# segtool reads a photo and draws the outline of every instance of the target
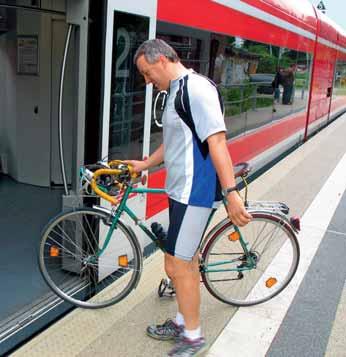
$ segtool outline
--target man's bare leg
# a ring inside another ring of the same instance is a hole
[[[179,312],[184,316],[185,324],[185,328],[188,330],[192,330],[197,329],[200,325],[200,276],[198,260],[198,253],[191,262],[183,260],[167,254],[165,256],[165,266],[167,275],[172,279],[176,290],[176,294]]]

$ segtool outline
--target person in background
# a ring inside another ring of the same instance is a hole
[[[289,105],[293,103],[292,99],[294,86],[295,74],[295,65],[291,65],[287,70],[285,70],[282,76],[283,93],[282,104],[287,105]]]
[[[272,85],[274,92],[274,101],[275,103],[279,103],[280,101],[280,87],[279,87],[282,83],[282,73],[281,75],[282,69],[279,67],[277,67],[276,73],[274,79],[272,83]]]

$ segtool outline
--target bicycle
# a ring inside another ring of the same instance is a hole
[[[163,250],[162,241],[165,237],[161,229],[152,230],[128,207],[127,202],[130,195],[151,193],[162,194],[165,190],[140,187],[136,187],[133,180],[136,175],[131,171],[131,167],[120,161],[85,166],[81,168],[81,184],[85,192],[91,194],[90,188],[97,196],[105,199],[113,205],[111,209],[96,205],[91,208],[85,207],[61,213],[52,219],[44,229],[38,255],[40,269],[45,280],[49,286],[60,298],[79,307],[94,309],[112,305],[123,299],[137,287],[143,267],[143,257],[139,242],[132,228],[120,218],[122,214],[127,214],[155,244],[159,249]],[[234,166],[235,176],[241,178],[245,186],[245,205],[253,218],[249,224],[244,227],[236,227],[227,217],[210,230],[201,243],[200,256],[200,270],[203,283],[211,294],[224,303],[236,306],[248,306],[265,302],[277,295],[289,284],[297,269],[300,255],[299,246],[296,234],[299,230],[299,219],[288,218],[289,208],[284,204],[279,202],[247,201],[248,187],[247,178],[250,168],[246,162]]]

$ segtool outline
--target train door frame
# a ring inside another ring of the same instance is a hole
[[[107,158],[109,153],[111,114],[112,78],[113,72],[112,73],[114,58],[113,43],[114,32],[116,28],[116,14],[121,14],[146,19],[148,20],[148,39],[153,39],[156,35],[157,9],[157,0],[150,0],[143,2],[140,0],[127,1],[129,0],[108,0],[105,14],[106,20],[104,54],[103,99],[102,108],[103,108],[101,128],[101,158]],[[150,138],[153,90],[152,85],[145,85],[146,89],[144,103],[143,143],[142,151],[140,154],[143,158],[149,156],[150,144]],[[131,199],[130,203],[141,216],[145,217],[146,205],[146,197],[138,195]],[[121,65],[118,61],[122,58],[125,50],[123,50],[116,62],[116,71],[120,71],[125,72],[126,70],[120,69]],[[118,36],[123,36],[117,32],[117,42]],[[144,171],[143,175],[149,174]],[[104,202],[105,206],[109,203]],[[139,181],[138,185],[142,185]],[[132,159],[133,157],[127,158]]]
[[[333,72],[332,70],[333,76],[331,86],[330,99],[328,113],[327,123],[329,123],[331,120],[331,111],[333,99],[333,95],[335,83],[336,78],[337,62],[338,57],[339,53],[339,51],[336,47],[335,52],[334,65]]]
[[[118,11],[140,16],[149,17],[149,39],[155,38],[156,30],[157,0],[149,0],[143,3],[141,0],[134,0],[130,2],[126,0],[108,0],[107,5],[107,13],[106,11],[107,20],[105,40],[104,88],[103,114],[102,119],[102,157],[106,157],[108,154],[109,132],[110,122],[109,118],[110,106],[111,78],[112,70],[113,36],[114,16],[114,11]],[[145,102],[145,120],[144,133],[143,156],[149,155],[149,143],[151,118],[152,86],[147,86]]]

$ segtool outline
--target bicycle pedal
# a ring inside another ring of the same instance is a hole
[[[156,239],[163,240],[167,239],[167,234],[162,225],[157,222],[153,222],[151,225],[151,230],[153,234],[158,238]]]
[[[176,294],[176,292],[173,283],[170,279],[167,278],[165,279],[166,278],[162,279],[159,285],[158,292],[158,296],[161,298],[165,297],[169,297],[171,298],[175,296]]]

